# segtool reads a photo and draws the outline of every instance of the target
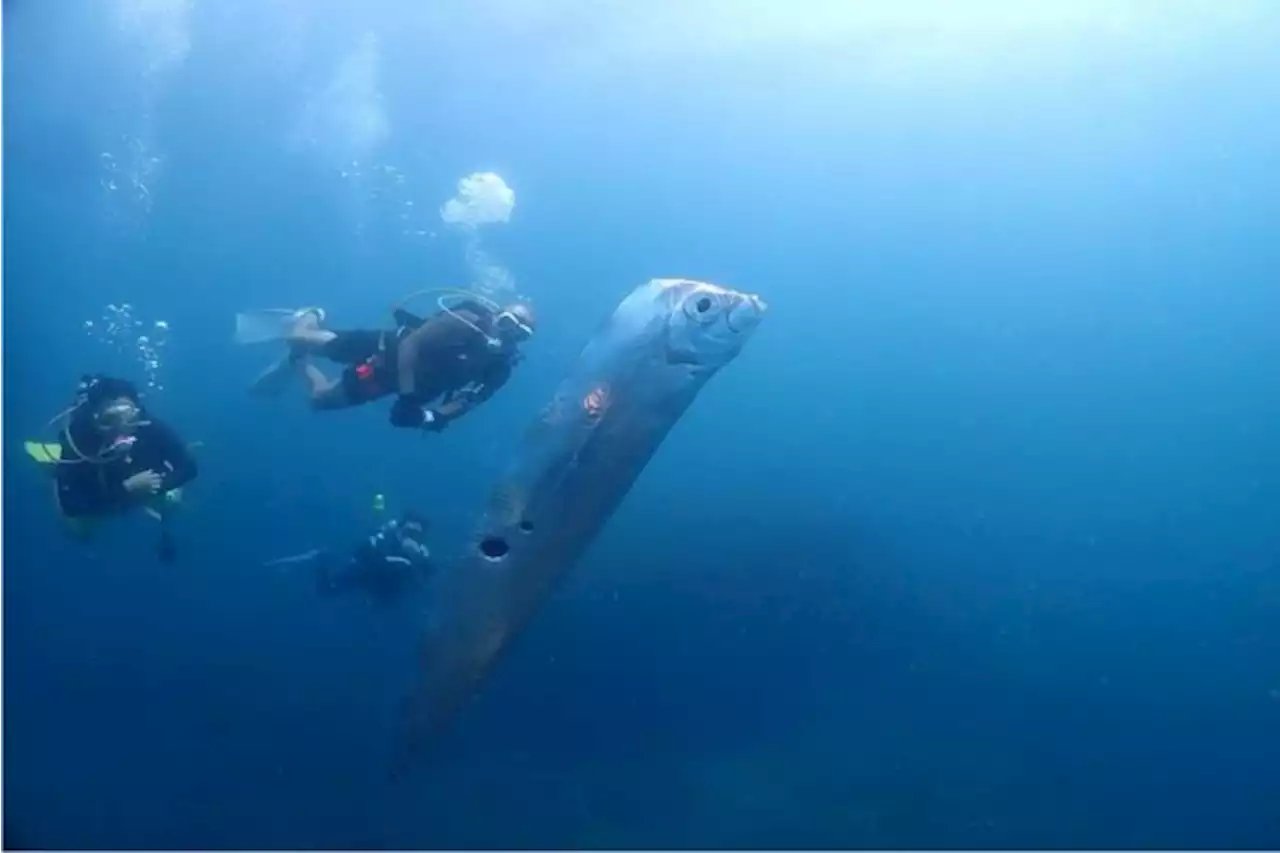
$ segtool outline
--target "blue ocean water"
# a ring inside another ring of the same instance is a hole
[[[4,834],[9,847],[1273,847],[1280,843],[1280,272],[1280,11],[1265,2],[824,3],[340,2],[108,0],[100,3],[6,2],[4,10]],[[656,456],[614,519],[417,776],[387,781],[425,603],[375,609],[359,598],[320,599],[307,577],[261,564],[314,547],[347,547],[376,524],[373,494],[431,516],[438,553],[461,543],[507,453],[598,323],[634,285],[656,276],[694,276],[763,294],[771,313],[740,357],[713,380]],[[481,282],[531,297],[542,322],[514,381],[486,406],[440,435],[406,435],[387,426],[385,405],[315,416],[298,400],[251,400],[245,386],[273,353],[231,343],[238,310],[322,304],[336,326],[374,325],[409,290]],[[22,452],[92,369],[155,382],[150,404],[201,448],[172,567],[156,562],[146,519],[123,519],[86,547],[64,537],[42,472]],[[473,172],[495,172],[516,194],[510,218],[461,229],[439,213]]]

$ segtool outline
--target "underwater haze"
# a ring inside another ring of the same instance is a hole
[[[1267,0],[1040,2],[394,0],[6,0],[3,10],[4,414],[4,844],[29,847],[1280,847],[1280,7]],[[429,516],[438,555],[464,544],[495,478],[596,327],[637,284],[680,275],[761,294],[771,309],[752,342],[703,390],[597,539],[463,713],[409,777],[390,779],[431,597],[374,607],[361,597],[325,598],[295,564],[263,565],[314,548],[346,549],[379,522],[374,495]],[[317,304],[335,327],[380,325],[405,293],[442,285],[531,300],[541,324],[511,382],[488,404],[438,435],[390,428],[387,403],[313,415],[302,398],[254,399],[246,387],[277,351],[233,343],[237,311]],[[149,406],[194,442],[201,468],[176,522],[179,561],[160,564],[147,518],[122,518],[85,545],[65,536],[45,472],[24,453],[90,371],[120,374],[146,387]]]

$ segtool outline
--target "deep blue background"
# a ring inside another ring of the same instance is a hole
[[[210,3],[168,20],[190,38],[190,52],[146,75],[147,53],[114,16],[130,2],[4,4],[4,814],[6,842],[57,846],[1277,846],[1280,837],[1280,243],[1280,15],[1263,3],[1137,5],[1127,26],[1092,24],[1087,14],[991,37],[913,20],[741,36],[755,6],[653,3],[641,14],[577,4]],[[418,613],[316,599],[306,577],[260,568],[264,560],[361,536],[375,491],[432,516],[442,551],[462,538],[508,448],[603,315],[636,283],[669,274],[708,278],[764,294],[772,313],[745,353],[707,388],[586,558],[417,779],[394,787],[383,776],[412,665]],[[483,237],[538,305],[544,324],[516,381],[481,412],[439,437],[393,435],[381,408],[314,418],[300,404],[248,400],[244,385],[270,354],[231,345],[232,315],[242,308],[320,303],[341,326],[375,322],[402,292],[467,279],[462,239],[433,217],[462,174],[495,169],[517,190],[516,216]],[[173,327],[155,407],[203,447],[177,568],[155,564],[143,520],[121,522],[88,549],[66,541],[21,443],[65,404],[79,372],[137,367],[83,334],[82,323],[122,300]],[[378,88],[391,136],[359,157],[400,170],[435,239],[405,238],[396,203],[336,174],[347,154],[295,145],[298,116],[367,32],[377,33]],[[141,134],[163,162],[148,213],[102,189],[99,153]],[[680,24],[685,5],[717,12],[723,33]]]

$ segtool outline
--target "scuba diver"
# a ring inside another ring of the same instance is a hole
[[[237,316],[237,340],[243,344],[282,339],[289,352],[256,380],[251,390],[258,394],[275,394],[299,372],[306,378],[314,411],[346,410],[393,394],[397,395],[389,414],[392,426],[438,431],[489,399],[509,378],[521,355],[518,347],[534,335],[536,321],[531,307],[516,303],[504,307],[472,292],[452,290],[427,290],[412,294],[393,309],[394,329],[334,331],[323,327],[324,311],[316,308],[245,313]],[[412,314],[403,307],[409,300],[427,293],[440,293],[439,312],[425,319]],[[346,366],[339,378],[332,380],[310,362],[310,356],[319,356]]]
[[[95,522],[139,507],[161,523],[158,555],[162,562],[173,562],[177,555],[169,527],[169,516],[181,499],[181,487],[197,478],[197,464],[177,432],[145,410],[136,387],[128,381],[99,374],[83,377],[73,405],[51,421],[61,423],[58,443],[26,442],[27,453],[37,461],[53,467],[56,500],[59,512],[77,538],[88,539]]]
[[[298,564],[313,564],[317,587],[322,594],[331,595],[360,590],[379,603],[387,604],[398,600],[425,579],[431,567],[430,552],[424,541],[428,525],[425,519],[407,510],[398,518],[385,522],[371,535],[359,543],[344,560],[329,551],[318,549],[268,562],[264,567],[283,567]]]

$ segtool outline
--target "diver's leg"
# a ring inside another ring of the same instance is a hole
[[[314,578],[317,592],[322,595],[330,595],[338,592],[337,581],[337,569],[332,560],[326,558],[314,562]]]
[[[294,374],[300,370],[307,379],[314,400],[319,384],[328,384],[328,380],[316,380],[311,367],[305,363],[308,356],[317,356],[345,364],[355,364],[371,357],[378,351],[381,332],[360,330],[350,331],[335,331],[322,328],[323,313],[317,309],[308,309],[300,313],[284,341],[287,346],[287,352],[257,377],[251,386],[251,393],[257,396],[276,396],[288,387]]]
[[[161,530],[157,542],[156,551],[159,561],[165,564],[171,564],[177,560],[177,547],[170,528],[166,525],[162,524]]]
[[[316,583],[317,591],[323,595],[333,595],[345,592],[353,587],[355,582],[355,566],[354,561],[331,557],[317,561],[316,570]]]
[[[297,359],[312,354],[339,363],[351,365],[367,361],[383,351],[389,340],[394,342],[397,333],[374,329],[331,330],[320,327],[320,321],[314,313],[301,316],[286,341]]]
[[[341,407],[337,398],[342,390],[342,379],[329,379],[319,368],[308,362],[302,362],[300,366],[302,374],[305,379],[312,404],[318,406],[328,403],[328,407],[337,408]]]
[[[310,354],[320,350],[337,336],[334,332],[322,329],[319,325],[324,314],[317,309],[305,309],[297,314],[292,326],[283,339],[286,345],[286,352],[257,376],[250,386],[250,394],[261,397],[274,397],[280,395],[290,385],[297,365]]]
[[[339,337],[339,333],[331,330],[325,329],[320,326],[321,316],[315,312],[308,311],[301,314],[285,339],[291,350],[297,352],[308,352],[317,350],[327,345]]]
[[[290,386],[297,370],[299,355],[292,348],[258,375],[250,385],[250,394],[259,397],[273,397],[277,396]]]
[[[350,366],[366,362],[383,352],[388,335],[379,330],[368,330],[362,329],[335,331],[325,330],[317,328],[301,334],[297,348],[310,355],[315,355],[334,362]],[[389,335],[393,340],[395,335]]]
[[[355,407],[369,401],[352,393],[352,389],[358,386],[352,375],[352,369],[347,369],[338,379],[330,379],[316,367],[309,363],[303,363],[302,368],[308,385],[311,408],[316,411],[331,411]]]

